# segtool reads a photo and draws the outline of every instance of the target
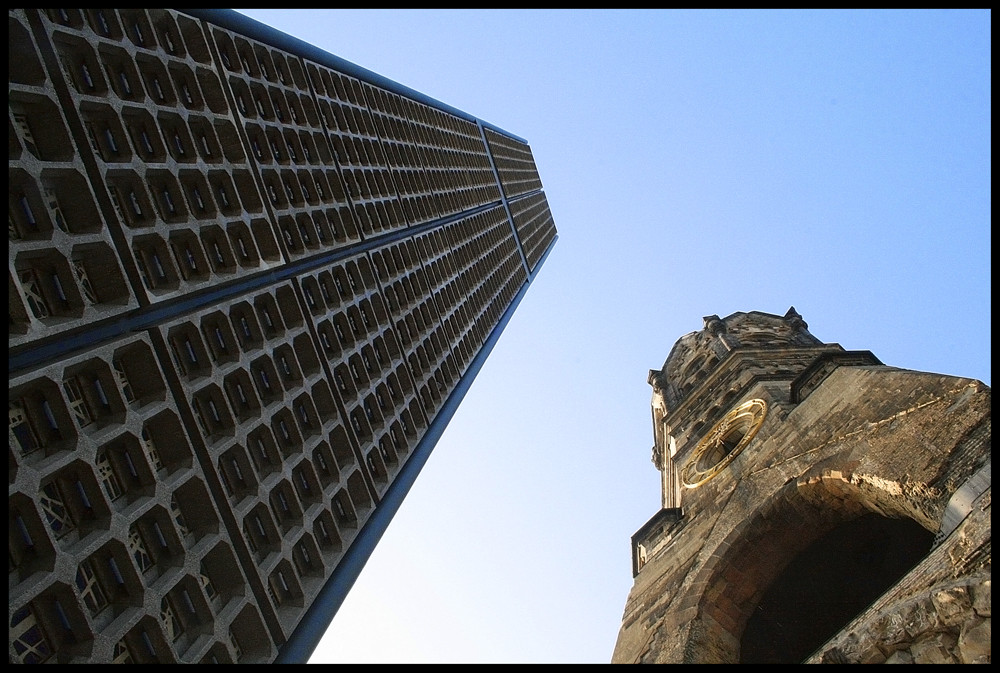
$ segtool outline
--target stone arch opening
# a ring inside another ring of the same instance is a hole
[[[917,564],[929,551],[933,542],[933,535],[911,519],[892,519],[870,512],[837,525],[793,558],[769,586],[749,617],[740,640],[740,663],[800,663],[837,633]]]
[[[856,479],[828,472],[824,476],[787,484],[769,503],[732,531],[700,573],[696,587],[700,597],[684,650],[685,663],[800,663],[840,630],[927,555],[933,543],[933,533],[913,515],[913,507],[892,482]]]

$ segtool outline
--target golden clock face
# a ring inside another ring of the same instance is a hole
[[[728,413],[707,433],[697,445],[682,474],[682,480],[685,487],[690,489],[695,488],[704,483],[726,468],[752,440],[762,424],[767,412],[767,405],[762,399],[753,399],[742,404]]]

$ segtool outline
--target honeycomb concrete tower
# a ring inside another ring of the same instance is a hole
[[[50,10],[10,9],[9,14],[9,662],[301,662],[307,660],[557,238],[530,147],[521,138],[228,10]]]
[[[990,662],[991,648],[990,388],[978,381],[885,366],[868,351],[850,351],[815,338],[794,308],[782,316],[758,312],[706,317],[703,330],[684,336],[675,344],[661,370],[650,371],[654,433],[653,461],[662,474],[663,508],[632,537],[634,586],[629,595],[612,661],[621,663]]]

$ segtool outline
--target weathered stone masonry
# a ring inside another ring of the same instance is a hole
[[[634,586],[627,601],[613,661],[622,663],[857,662],[975,663],[990,662],[991,588],[990,503],[990,388],[977,381],[888,367],[867,351],[849,352],[811,336],[802,317],[793,308],[784,316],[755,312],[705,318],[705,329],[680,338],[661,369],[650,372],[654,426],[653,461],[663,474],[663,508],[633,536]],[[766,409],[761,419],[739,414],[752,401]]]

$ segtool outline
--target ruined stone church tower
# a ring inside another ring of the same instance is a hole
[[[815,663],[991,662],[991,390],[980,381],[885,366],[869,351],[850,351],[815,338],[793,307],[783,316],[757,312],[705,317],[703,330],[686,335],[675,344],[661,370],[650,370],[654,435],[653,462],[662,474],[662,507],[632,538],[634,586],[629,594],[612,662],[617,663]]]

